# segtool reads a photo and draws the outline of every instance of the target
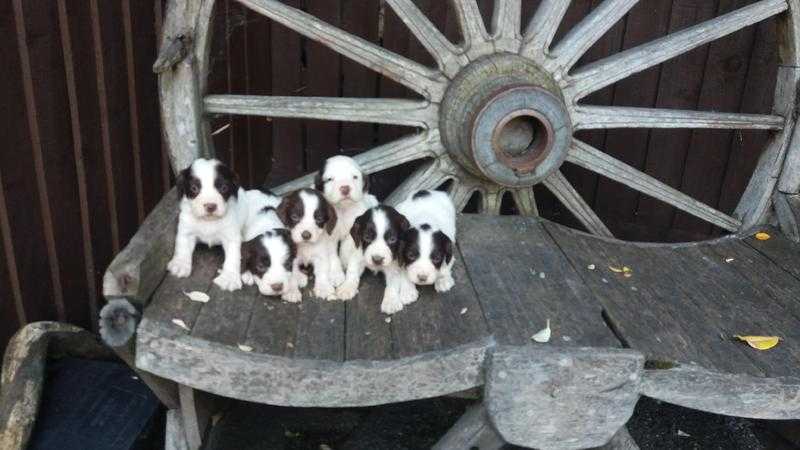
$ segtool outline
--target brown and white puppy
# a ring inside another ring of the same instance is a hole
[[[436,292],[445,292],[453,288],[452,267],[454,263],[453,252],[456,234],[456,210],[447,192],[422,190],[411,195],[397,206],[398,211],[408,217],[411,227],[403,236],[404,246],[401,256],[401,265],[412,282],[418,285],[434,285]]]
[[[294,264],[297,254],[297,246],[293,241],[289,230],[285,228],[277,213],[277,208],[282,200],[279,196],[253,190],[245,192],[248,206],[248,216],[243,235],[245,241],[242,245],[242,282],[246,285],[256,284],[261,294],[269,296],[280,296],[284,301],[299,302],[302,297],[297,281],[293,273]]]
[[[404,305],[410,304],[417,300],[418,294],[415,286],[408,278],[399,263],[400,254],[403,246],[402,235],[409,229],[410,225],[407,219],[391,206],[379,205],[368,210],[356,219],[350,233],[357,249],[360,249],[363,264],[374,272],[383,272],[386,279],[386,286],[381,305],[381,311],[387,314],[393,314],[403,309]]]
[[[349,233],[357,217],[364,213],[368,208],[379,205],[377,199],[368,193],[368,176],[364,174],[356,161],[348,156],[338,155],[327,159],[315,178],[315,186],[318,191],[322,192],[326,199],[336,210],[338,220],[332,236],[341,245],[339,251],[340,259],[344,266],[344,273],[340,264],[331,264],[331,279],[336,288],[337,299],[348,300],[357,295],[359,282],[364,270],[361,254],[357,250]]]
[[[286,228],[290,230],[291,239],[297,246],[297,257],[294,264],[293,272],[302,288],[307,282],[307,276],[300,271],[300,266],[310,264],[314,266],[314,296],[329,300],[336,300],[335,288],[330,278],[331,264],[341,264],[337,251],[337,241],[331,236],[337,224],[337,213],[320,192],[312,189],[300,189],[287,194],[283,199],[277,209],[278,215]]]
[[[235,173],[219,161],[214,159],[198,159],[179,174],[176,182],[180,198],[180,211],[173,257],[166,267],[170,273],[179,278],[190,276],[192,269],[192,255],[197,242],[205,243],[210,246],[222,245],[226,258],[218,275],[213,282],[224,290],[235,290],[241,288],[240,255],[242,238],[241,234],[247,211],[240,199],[244,192],[240,187]]]

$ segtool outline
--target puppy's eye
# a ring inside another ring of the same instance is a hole
[[[355,174],[353,177],[353,180],[357,180],[358,178],[357,174],[356,176]]]
[[[291,215],[290,213],[290,219],[294,222],[298,222],[302,219],[301,218],[300,214],[296,213],[292,213]]]
[[[228,192],[229,188],[227,184],[222,184],[218,187],[218,191],[222,194],[224,194]]]
[[[326,183],[330,182],[334,179],[332,177],[328,177],[323,180]]]
[[[368,243],[373,241],[374,240],[376,236],[374,232],[368,232],[363,236],[363,240]]]
[[[411,261],[413,261],[419,258],[419,253],[415,251],[411,251],[413,252],[409,252],[406,254],[406,258]]]
[[[393,244],[397,242],[397,238],[395,235],[391,234],[387,236],[386,239],[387,244]]]
[[[190,193],[195,196],[199,194],[200,190],[200,188],[198,185],[194,184],[193,183],[190,187]]]
[[[440,264],[442,261],[442,256],[438,254],[434,254],[436,255],[432,255],[431,259],[432,263],[436,264]]]

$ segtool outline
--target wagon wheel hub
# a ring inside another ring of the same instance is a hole
[[[570,118],[560,90],[550,75],[530,60],[511,54],[495,54],[478,60],[465,67],[455,78],[446,92],[441,111],[441,125],[443,141],[450,154],[466,169],[478,177],[508,187],[526,187],[539,183],[560,166],[566,158],[572,134]]]

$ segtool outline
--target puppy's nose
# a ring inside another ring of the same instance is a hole
[[[281,292],[283,289],[283,283],[274,283],[270,285],[270,286],[274,292]]]
[[[374,264],[379,266],[382,265],[385,259],[384,257],[378,256],[374,256],[373,255],[372,260]]]
[[[341,186],[340,189],[341,194],[345,196],[347,196],[349,195],[351,190],[350,186]]]
[[[307,241],[311,239],[311,233],[308,231],[303,231],[301,234],[302,239]]]
[[[207,203],[203,205],[205,209],[208,214],[213,214],[217,209],[217,204],[213,203]]]
[[[419,282],[427,282],[428,279],[427,275],[418,275],[418,278]]]

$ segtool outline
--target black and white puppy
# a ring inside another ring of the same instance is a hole
[[[327,159],[315,179],[315,187],[335,209],[338,220],[332,236],[341,246],[339,252],[341,262],[345,269],[343,273],[341,264],[331,264],[331,279],[336,288],[337,299],[348,300],[354,297],[358,291],[359,282],[364,270],[363,258],[350,235],[350,231],[356,219],[370,208],[378,205],[377,199],[368,193],[368,177],[364,174],[356,161],[347,156],[339,155]]]
[[[454,261],[453,255],[456,233],[456,210],[447,192],[422,190],[411,195],[397,206],[397,210],[409,220],[411,227],[403,236],[404,247],[400,258],[400,262],[410,280],[417,285],[434,285],[436,292],[445,292],[453,288],[452,268]]]
[[[297,254],[297,247],[291,237],[290,231],[285,228],[277,213],[277,209],[282,200],[277,196],[257,191],[246,191],[248,210],[248,214],[243,234],[244,240],[242,247],[242,282],[246,285],[256,284],[261,293],[268,296],[280,296],[284,301],[299,302],[302,298],[296,278],[293,273],[294,265]]]
[[[218,276],[214,279],[214,283],[224,290],[235,290],[241,288],[240,255],[242,238],[241,233],[246,214],[246,207],[239,200],[244,190],[240,188],[236,174],[230,169],[219,161],[214,159],[198,159],[179,174],[176,184],[181,198],[179,218],[173,258],[168,264],[167,268],[170,273],[179,278],[190,276],[192,269],[192,256],[196,245],[199,241],[210,246],[221,245],[226,256]]]
[[[292,240],[297,246],[297,257],[293,268],[293,272],[301,288],[308,283],[307,276],[300,270],[300,266],[310,264],[314,266],[314,295],[319,298],[330,300],[336,300],[335,287],[330,278],[331,264],[341,264],[337,251],[337,241],[331,236],[337,224],[337,215],[335,210],[319,191],[311,189],[300,189],[287,194],[283,199],[277,209],[278,214],[285,227],[289,229]]]
[[[364,266],[375,272],[383,272],[386,279],[386,286],[381,305],[381,311],[387,314],[393,314],[403,309],[404,306],[417,300],[418,294],[415,286],[408,278],[398,262],[403,245],[401,239],[402,235],[409,229],[410,225],[407,219],[391,206],[379,205],[368,210],[356,219],[350,233],[356,247],[360,251]]]

